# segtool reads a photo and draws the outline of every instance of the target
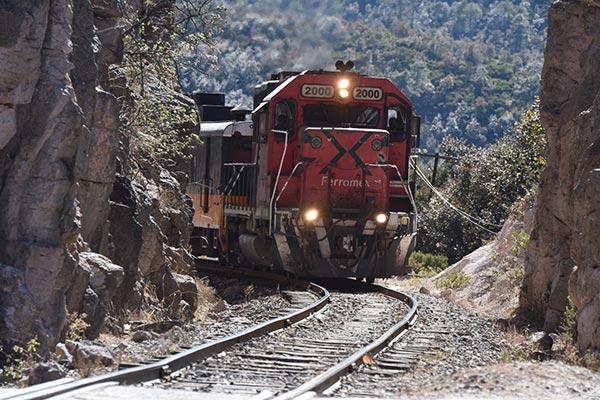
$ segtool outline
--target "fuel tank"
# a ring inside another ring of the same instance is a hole
[[[242,254],[247,260],[257,265],[269,267],[273,267],[279,264],[277,251],[274,240],[266,236],[261,236],[254,234],[241,234],[238,239],[239,247]]]

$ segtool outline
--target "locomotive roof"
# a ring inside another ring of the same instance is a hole
[[[297,75],[292,76],[288,78],[275,89],[265,97],[262,101],[252,112],[253,113],[257,112],[258,111],[267,104],[275,96],[281,91],[290,83],[294,80],[300,75],[304,75],[307,71],[305,71]]]
[[[222,122],[202,122],[200,125],[200,136],[218,136],[231,137],[235,132],[239,132],[243,136],[252,136],[252,121],[224,121]]]
[[[306,70],[293,75],[288,77],[271,92],[266,96],[264,98],[261,102],[251,113],[255,113],[259,111],[267,104],[278,94],[288,86],[292,81],[296,79],[300,76],[312,74],[319,75],[329,75],[340,74],[339,71],[311,70]],[[373,76],[363,75],[353,71],[349,71],[344,73],[347,75],[354,75],[360,77],[366,77],[374,79],[382,79],[392,82],[387,78],[377,76]]]

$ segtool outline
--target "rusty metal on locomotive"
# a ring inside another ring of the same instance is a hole
[[[246,111],[224,107],[224,94],[198,93],[193,95],[200,108],[202,144],[195,150],[188,193],[192,198],[195,211],[192,243],[195,254],[222,258],[233,264],[253,264],[287,271],[300,276],[325,277],[354,277],[368,280],[406,273],[408,257],[416,244],[416,214],[413,201],[414,179],[409,166],[410,149],[419,145],[420,120],[407,97],[389,79],[362,75],[344,68],[337,71],[280,72],[256,87],[251,121],[245,120]]]

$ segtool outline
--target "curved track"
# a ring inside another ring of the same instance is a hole
[[[393,341],[410,326],[416,317],[417,304],[415,298],[380,286],[347,280],[323,281],[318,284],[286,277],[279,274],[218,266],[203,263],[198,266],[200,272],[224,274],[271,282],[288,288],[305,290],[310,296],[298,294],[298,309],[235,334],[182,351],[157,362],[76,381],[62,380],[34,386],[8,395],[0,399],[42,399],[109,382],[132,384],[153,381],[153,386],[187,389],[211,393],[231,393],[241,395],[252,395],[260,393],[266,398],[291,399],[310,392],[321,393],[360,364],[369,363],[373,356]],[[307,298],[317,299],[307,306]],[[332,295],[325,287],[335,290]]]
[[[232,346],[289,326],[309,317],[327,305],[330,301],[330,294],[326,289],[316,284],[275,274],[254,273],[253,271],[248,271],[242,274],[249,277],[271,282],[275,284],[287,286],[291,288],[306,290],[316,296],[316,301],[301,309],[259,324],[235,334],[188,349],[151,364],[138,366],[119,371],[74,381],[69,379],[63,379],[29,387],[25,389],[10,393],[5,396],[0,396],[0,400],[26,400],[43,399],[78,390],[84,388],[108,382],[117,382],[121,384],[133,384],[167,378],[175,371],[184,368],[197,361],[219,353]],[[229,271],[234,274],[240,271]]]

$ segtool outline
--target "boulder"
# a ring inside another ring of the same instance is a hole
[[[27,378],[27,386],[39,384],[50,381],[56,380],[62,378],[66,376],[67,372],[64,367],[59,364],[55,362],[44,362],[36,365],[32,368]]]
[[[164,246],[164,251],[166,256],[166,260],[172,270],[176,272],[181,274],[192,275],[194,271],[194,262],[192,256],[185,249],[181,248],[177,248],[169,246]]]
[[[145,341],[150,340],[154,337],[151,332],[142,330],[137,330],[139,331],[134,331],[131,336],[131,340],[135,342],[141,342]]]
[[[115,358],[111,351],[105,346],[99,343],[86,341],[78,342],[67,341],[66,344],[67,348],[72,355],[73,353],[73,367],[86,372],[101,367],[109,367],[116,364]]]
[[[55,360],[59,362],[64,364],[71,365],[73,360],[73,356],[71,354],[64,343],[58,343],[55,348],[54,355]]]
[[[190,276],[174,273],[168,270],[165,270],[161,273],[160,278],[161,282],[159,286],[159,298],[167,304],[171,305],[175,308],[179,306],[180,301],[184,301],[195,310],[197,308],[198,300],[198,290],[194,278]]]
[[[550,351],[552,348],[554,340],[547,332],[539,331],[541,332],[536,332],[530,335],[526,340],[527,345],[535,347],[540,350],[545,351]]]
[[[109,259],[103,255],[91,252],[83,252],[79,254],[80,262],[83,265],[90,271],[89,285],[101,298],[103,302],[108,303],[123,281],[124,275],[124,271],[122,267],[115,264]]]
[[[224,300],[222,299],[220,299],[212,306],[210,311],[214,313],[219,313],[224,311],[228,309],[229,308],[229,304]]]
[[[88,284],[85,288],[81,298],[77,304],[82,304],[72,311],[86,316],[86,321],[89,325],[85,332],[88,338],[96,338],[104,326],[105,321],[107,306],[112,301],[113,297],[122,283],[124,278],[124,273],[123,268],[113,263],[106,257],[96,253],[90,252],[83,252],[79,254],[80,265],[78,269],[88,272]],[[70,293],[72,294],[76,288],[79,293],[80,286],[72,286]]]

